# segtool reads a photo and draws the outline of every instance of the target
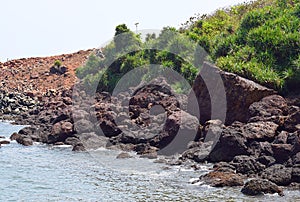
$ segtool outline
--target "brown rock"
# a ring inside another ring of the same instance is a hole
[[[272,122],[255,122],[253,123],[249,123],[243,126],[244,133],[247,139],[250,140],[271,140],[275,137],[278,126],[278,125]]]
[[[223,187],[230,186],[228,187],[238,186],[242,186],[244,185],[243,178],[241,175],[230,172],[225,172],[213,171],[209,173],[200,177],[200,180],[202,180],[206,183],[214,187]]]
[[[206,62],[198,75],[195,80],[193,85],[193,89],[198,100],[199,107],[200,111],[200,121],[202,124],[211,119],[218,119],[222,120],[224,118],[222,110],[226,109],[225,110],[226,114],[226,124],[230,124],[236,121],[246,122],[249,118],[248,108],[252,103],[260,101],[263,98],[270,95],[275,94],[275,92],[254,82],[231,73],[227,73],[212,65],[207,63]],[[220,117],[211,117],[212,111],[216,112],[216,116],[222,116]],[[213,102],[216,109],[212,109],[212,104]],[[223,85],[226,88],[222,90]],[[225,99],[223,90],[224,91],[225,89]]]
[[[282,163],[286,162],[289,158],[291,154],[293,147],[292,145],[288,144],[271,144],[273,153],[273,156],[276,160],[276,162],[281,163]]]
[[[1,142],[0,140],[0,145],[3,144],[10,144],[10,141],[6,140],[2,140]]]

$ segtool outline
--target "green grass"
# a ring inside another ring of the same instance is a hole
[[[196,60],[200,57],[194,55],[193,50],[201,47],[209,54],[209,58],[224,70],[235,73],[281,92],[286,92],[295,90],[294,86],[300,86],[300,0],[258,0],[249,3],[245,3],[218,10],[210,15],[203,15],[186,22],[179,30],[169,27],[164,28],[159,36],[149,35],[146,41],[142,42],[141,38],[128,29],[124,24],[117,26],[114,40],[103,49],[105,57],[104,61],[92,55],[86,65],[76,70],[77,74],[88,87],[98,85],[98,90],[111,91],[122,76],[132,69],[149,64],[159,64],[165,67],[170,67],[185,77],[188,82],[192,84],[198,72],[200,62]],[[180,92],[180,84],[175,83],[176,90]],[[118,37],[120,33],[126,33],[123,39]],[[146,49],[150,47],[157,50]]]

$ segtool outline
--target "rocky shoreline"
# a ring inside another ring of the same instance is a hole
[[[134,89],[129,93],[121,93],[116,96],[112,96],[106,92],[98,93],[92,97],[81,91],[76,91],[72,88],[76,81],[72,68],[67,66],[68,74],[56,74],[47,82],[60,81],[70,76],[69,85],[61,85],[57,83],[50,89],[41,86],[31,91],[20,90],[16,92],[7,87],[0,91],[0,114],[2,119],[8,120],[14,120],[16,124],[31,125],[12,135],[10,139],[29,147],[34,142],[58,145],[64,144],[73,146],[73,151],[84,151],[104,146],[111,149],[118,149],[126,151],[134,151],[142,157],[151,158],[158,158],[157,162],[162,162],[172,165],[184,165],[188,163],[196,169],[199,163],[210,162],[215,163],[214,170],[198,179],[216,187],[231,186],[245,186],[241,189],[244,194],[253,195],[265,193],[278,193],[281,197],[284,193],[281,186],[300,187],[300,103],[298,99],[285,99],[274,91],[259,85],[251,81],[230,73],[224,72],[210,65],[206,65],[195,80],[193,87],[200,111],[198,114],[195,109],[188,106],[191,98],[188,94],[176,96],[167,82],[160,78],[141,88]],[[219,95],[219,89],[214,89],[217,95],[212,95],[209,91],[206,83],[202,78],[206,71],[212,74],[220,75],[224,84],[226,99],[225,107],[226,119],[222,120],[211,114],[213,100]],[[163,158],[158,154],[171,155],[180,153],[175,159]],[[86,58],[87,52],[81,52],[80,58]],[[125,153],[117,158],[126,158],[131,157]],[[48,62],[46,66],[50,71],[52,65]],[[73,58],[72,54],[63,58]],[[169,147],[174,142],[179,144]],[[33,76],[30,81],[37,80]],[[251,179],[245,183],[245,179]]]

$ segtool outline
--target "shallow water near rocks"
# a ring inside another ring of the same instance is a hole
[[[240,193],[240,188],[213,188],[209,186],[197,184],[193,185],[189,182],[207,171],[208,167],[203,165],[203,170],[199,171],[195,171],[178,167],[168,167],[167,165],[155,163],[151,160],[136,157],[128,159],[115,159],[120,152],[101,149],[94,151],[92,155],[86,152],[72,152],[70,147],[55,147],[39,144],[29,147],[25,147],[14,142],[10,144],[0,147],[0,174],[1,178],[0,187],[0,201],[300,201],[300,191],[285,191],[286,196],[280,197],[276,194],[257,197],[248,197]],[[23,126],[17,126],[6,123],[0,122],[0,136],[4,136],[8,138],[13,132],[17,132]]]

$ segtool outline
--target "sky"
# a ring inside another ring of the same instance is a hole
[[[149,1],[135,0],[108,0],[106,1],[96,0],[0,0],[0,6],[1,10],[0,15],[0,61],[4,62],[8,60],[20,58],[56,55],[66,53],[70,53],[91,48],[96,48],[113,38],[114,30],[117,25],[125,23],[132,31],[136,30],[135,23],[139,23],[138,30],[149,29],[154,29],[159,30],[167,26],[179,28],[181,23],[183,23],[196,14],[208,14],[217,9],[244,2],[249,0],[186,0],[182,1],[176,0],[153,0]]]

